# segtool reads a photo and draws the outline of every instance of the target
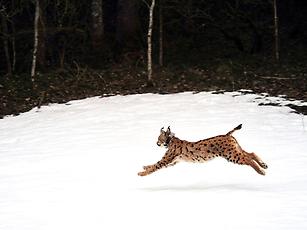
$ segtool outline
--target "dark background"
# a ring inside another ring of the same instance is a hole
[[[256,92],[267,92],[272,95],[284,94],[292,98],[306,100],[307,56],[307,0],[277,0],[280,60],[275,60],[274,13],[273,0],[174,0],[156,1],[153,34],[153,59],[154,69],[153,84],[147,84],[147,71],[146,67],[147,55],[148,5],[152,1],[132,0],[104,0],[100,1],[70,0],[0,0],[1,23],[0,64],[0,114],[17,114],[33,107],[52,102],[65,102],[69,100],[97,95],[104,96],[108,95],[150,92],[165,93],[185,91],[226,90],[250,89]],[[41,17],[39,23],[39,43],[37,57],[37,69],[35,81],[31,81],[31,70],[33,55],[35,5],[40,2]],[[163,24],[163,65],[159,64],[159,26]],[[99,22],[95,18],[100,7],[103,21]],[[161,14],[164,21],[159,21]]]

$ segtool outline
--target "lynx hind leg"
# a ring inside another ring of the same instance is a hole
[[[257,162],[262,168],[267,169],[268,168],[267,164],[262,161],[261,158],[254,153],[250,153],[251,158]]]
[[[260,165],[253,160],[251,159],[247,161],[247,165],[250,165],[255,171],[261,175],[265,175],[265,171],[259,166]]]
[[[249,153],[243,150],[242,149],[242,153],[244,154],[243,162],[242,162],[243,164],[251,166],[255,171],[261,175],[265,175],[265,171],[262,169],[266,169],[267,167],[267,165],[254,153]]]

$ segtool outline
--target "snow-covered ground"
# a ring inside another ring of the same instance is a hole
[[[293,113],[289,107],[257,106],[258,102],[277,102],[287,104],[287,100],[251,94],[244,95],[238,92],[222,94],[200,93],[185,93],[169,95],[155,95],[151,94],[94,98],[47,106],[13,117],[6,117],[0,121],[0,230],[47,230],[157,229],[270,229],[307,229],[307,121],[306,116]],[[194,141],[227,132],[242,122],[243,127],[240,131],[236,131],[234,135],[245,150],[256,152],[269,166],[266,176],[260,176],[251,167],[232,164],[223,159],[218,159],[202,164],[181,163],[169,168],[160,170],[146,177],[137,176],[143,165],[154,163],[161,158],[166,149],[156,147],[157,138],[161,127],[170,125],[178,138]]]

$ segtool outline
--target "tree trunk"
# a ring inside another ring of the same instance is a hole
[[[38,27],[38,40],[37,59],[37,63],[41,70],[43,70],[46,66],[46,34],[45,15],[44,11],[45,1],[47,0],[38,0],[39,2],[39,8]]]
[[[118,0],[117,9],[117,16],[116,35],[116,39],[118,50],[118,52],[125,51],[134,51],[139,48],[140,38],[140,24],[138,12],[139,6],[139,0]]]
[[[92,33],[91,31],[92,46],[95,51],[99,50],[102,48],[103,44],[104,29],[103,12],[102,0],[92,0],[91,8],[92,24]]]
[[[33,55],[31,73],[31,78],[32,82],[34,82],[37,69],[37,67],[40,67],[40,69],[44,69],[46,65],[46,35],[45,20],[43,16],[44,6],[44,1],[46,0],[36,0],[35,3],[35,8],[34,29],[34,38]]]
[[[273,0],[274,16],[274,29],[275,45],[275,58],[276,62],[279,62],[280,57],[279,44],[279,27],[278,22],[277,5],[277,0]]]
[[[16,38],[15,40],[16,33],[15,24],[13,19],[11,22],[12,34],[13,32],[12,37],[12,48],[13,56],[12,71],[15,72],[16,68]]]
[[[162,68],[163,64],[163,54],[164,56],[163,50],[164,52],[163,47],[163,15],[162,0],[160,0],[159,9],[159,64]]]
[[[39,28],[39,24],[40,10],[40,0],[36,0],[35,10],[34,27],[34,42],[33,55],[32,62],[31,75],[31,79],[33,83],[35,82],[36,68],[37,62],[36,64],[38,50],[39,36],[39,31],[38,33]]]
[[[8,27],[7,18],[4,12],[2,13],[1,14],[1,23],[4,36],[3,37],[4,50],[7,66],[7,73],[10,77],[12,74],[12,70],[11,59],[9,49],[8,31]]]
[[[153,73],[152,68],[152,39],[153,21],[153,15],[155,4],[155,0],[152,0],[149,10],[149,23],[147,39],[148,47],[147,55],[148,57],[148,81],[151,85],[153,81],[152,77]]]

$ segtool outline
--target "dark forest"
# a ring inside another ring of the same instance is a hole
[[[157,0],[153,9],[152,45],[152,79],[148,80],[148,45],[149,13],[152,0],[37,0],[0,0],[0,14],[1,20],[0,29],[0,117],[7,114],[17,114],[33,107],[55,102],[61,102],[98,95],[103,96],[148,92],[159,93],[167,93],[187,91],[231,91],[241,89],[249,89],[255,92],[282,95],[303,100],[307,100],[307,7],[306,0]]]

